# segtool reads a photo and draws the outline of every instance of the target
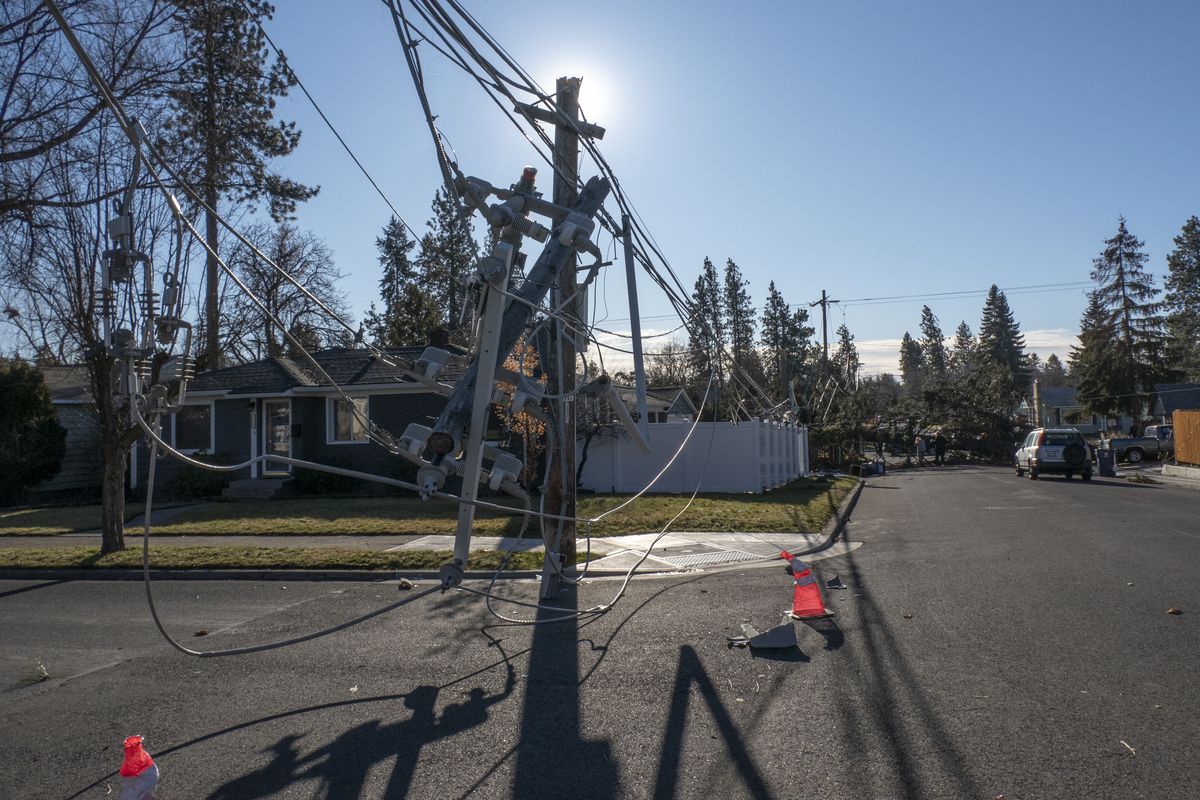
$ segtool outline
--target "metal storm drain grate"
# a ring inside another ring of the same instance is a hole
[[[699,553],[675,556],[659,557],[664,561],[680,567],[690,567],[715,564],[740,562],[761,559],[763,556],[743,551],[727,550]]]

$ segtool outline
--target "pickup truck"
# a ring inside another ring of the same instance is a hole
[[[1138,463],[1148,458],[1160,459],[1169,457],[1174,454],[1173,425],[1147,426],[1144,436],[1136,437],[1113,438],[1106,441],[1104,447],[1113,451],[1115,460]]]

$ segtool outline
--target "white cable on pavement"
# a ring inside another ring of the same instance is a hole
[[[155,472],[157,458],[158,442],[156,436],[151,445],[143,523],[143,581],[150,613],[159,632],[172,647],[187,655],[203,658],[244,655],[272,650],[313,640],[343,630],[381,615],[426,596],[440,589],[440,585],[435,584],[426,590],[416,593],[401,600],[339,624],[300,636],[274,642],[237,648],[204,651],[194,650],[185,646],[167,632],[159,616],[151,586],[149,559],[149,545]]]

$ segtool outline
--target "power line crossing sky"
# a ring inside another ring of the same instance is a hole
[[[831,328],[845,321],[860,343],[868,371],[894,370],[900,337],[917,331],[922,303],[930,304],[948,336],[962,319],[976,329],[985,291],[993,282],[1005,289],[1032,350],[1065,356],[1081,315],[1091,262],[1124,214],[1131,231],[1144,240],[1160,284],[1172,238],[1191,214],[1200,214],[1200,167],[1193,155],[1200,119],[1191,86],[1200,55],[1193,41],[1200,5],[1188,2],[1003,3],[638,3],[616,0],[547,14],[543,3],[469,4],[470,11],[545,88],[561,75],[583,76],[582,106],[589,119],[608,128],[600,147],[683,282],[690,287],[705,257],[738,261],[758,307],[773,279],[789,303],[806,306],[825,289],[845,303],[832,307]],[[421,230],[440,178],[429,136],[389,15],[381,2],[282,2],[267,29],[334,124],[408,221]],[[346,287],[360,316],[377,294],[376,238],[390,213],[298,90],[280,108],[305,131],[298,151],[275,166],[300,181],[322,184],[321,195],[301,209],[299,222],[324,237],[350,278]],[[542,189],[549,191],[550,171],[470,78],[425,44],[420,48],[430,102],[463,170],[502,186],[514,181],[525,163],[540,165]],[[619,262],[599,283],[597,313],[612,329],[628,329],[623,273]],[[674,328],[669,302],[643,279],[641,307],[647,333]]]

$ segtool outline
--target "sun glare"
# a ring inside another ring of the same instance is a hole
[[[548,92],[553,92],[558,77],[581,77],[580,96],[580,105],[582,113],[586,120],[606,128],[611,126],[615,115],[619,112],[615,85],[620,85],[613,70],[576,60],[567,59],[556,63],[554,68],[539,72],[538,79],[544,89]]]

